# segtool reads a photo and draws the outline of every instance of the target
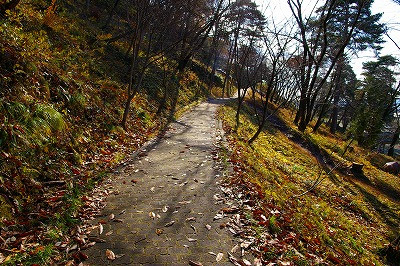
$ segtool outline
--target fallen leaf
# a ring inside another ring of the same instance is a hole
[[[155,187],[151,187],[150,191],[151,189],[151,193],[152,191],[154,194],[155,190]]]
[[[196,262],[189,260],[189,265],[194,266],[202,266],[204,265],[199,262]]]
[[[255,258],[253,262],[254,266],[262,266],[262,263],[260,259],[259,258]]]
[[[112,251],[108,249],[106,251],[106,257],[110,260],[115,260],[116,258],[116,257],[113,251]]]
[[[169,222],[164,225],[165,227],[169,227],[173,225],[175,222],[176,221],[171,221]]]
[[[99,234],[100,236],[103,232],[103,226],[100,222],[99,224],[99,228],[98,226],[99,230]]]
[[[239,249],[239,245],[238,244],[236,245],[231,249],[231,253],[236,253]]]
[[[162,209],[162,210],[164,213],[168,211],[169,207],[170,206],[164,206]]]
[[[149,217],[153,219],[157,216],[156,215],[154,212],[149,212]]]
[[[213,252],[208,252],[210,255],[217,256],[217,254]]]
[[[198,240],[193,238],[192,238],[188,238],[186,239],[190,242],[194,242]]]
[[[122,210],[119,214],[120,215],[124,214],[126,211],[126,209]]]
[[[235,206],[230,207],[224,208],[222,209],[223,213],[230,214],[237,213],[235,212],[239,211],[239,208]]]
[[[107,241],[105,240],[100,238],[94,237],[89,237],[89,241],[92,241],[98,243],[104,243]]]
[[[209,230],[211,230],[212,227],[210,226],[212,225],[206,224],[205,227]]]
[[[219,262],[221,261],[223,257],[223,253],[218,253],[216,257],[216,261]]]
[[[190,217],[186,219],[186,222],[193,221],[197,220],[196,219],[195,217]]]
[[[243,258],[243,260],[242,260],[245,265],[247,266],[251,266],[252,265],[251,262]]]
[[[124,254],[118,254],[117,256],[116,254],[116,259],[118,259],[126,255]]]
[[[163,229],[156,229],[156,233],[157,235],[161,235],[163,233]]]
[[[197,230],[195,226],[191,225],[190,226],[194,231],[195,235],[197,232]]]
[[[223,218],[224,217],[223,214],[218,213],[218,214],[215,215],[213,219],[214,220],[218,220]]]
[[[112,220],[116,217],[115,216],[114,214],[110,214],[109,217],[110,220]]]
[[[228,252],[228,257],[231,262],[232,263],[237,266],[241,266],[243,265],[239,262],[240,261],[236,259],[233,255]]]
[[[252,244],[254,243],[251,241],[244,241],[244,242],[240,244],[240,247],[244,248],[245,249],[246,249]]]

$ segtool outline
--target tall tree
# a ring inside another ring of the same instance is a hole
[[[359,144],[368,147],[373,147],[379,134],[386,122],[390,121],[391,115],[398,109],[398,103],[396,103],[396,99],[399,95],[400,86],[394,87],[395,81],[394,73],[391,67],[395,66],[398,62],[393,56],[382,56],[376,61],[364,63],[364,77],[363,86],[359,92],[357,115],[354,120],[351,131]]]
[[[352,39],[363,38],[363,31],[361,26],[365,23],[364,19],[368,18],[369,11],[372,1],[360,0],[326,0],[322,6],[318,9],[317,17],[311,19],[305,18],[303,12],[302,1],[298,0],[287,0],[291,9],[299,28],[301,39],[300,37],[301,54],[299,68],[299,76],[300,96],[299,107],[295,118],[295,122],[298,126],[299,130],[304,131],[311,120],[316,100],[322,88],[339,60],[344,54],[346,48],[352,41]],[[340,29],[340,32],[335,33],[335,29]]]

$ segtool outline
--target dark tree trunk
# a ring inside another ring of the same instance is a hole
[[[400,134],[400,128],[398,127],[395,132],[392,139],[389,150],[388,151],[388,155],[393,157],[394,155],[394,148],[399,138]]]
[[[121,124],[124,130],[128,129],[127,128],[127,121],[130,109],[130,105],[132,100],[134,97],[134,95],[130,95],[125,103],[124,109],[123,118],[121,122]]]
[[[333,134],[335,134],[337,129],[338,121],[338,117],[339,109],[338,105],[340,97],[340,94],[337,92],[335,92],[335,93],[332,110],[331,117],[330,132]]]

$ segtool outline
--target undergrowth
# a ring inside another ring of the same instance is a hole
[[[360,148],[356,145],[342,157],[342,153],[349,141],[339,136],[329,134],[325,128],[320,134],[307,131],[303,139],[308,139],[332,156],[332,160],[336,162],[340,161],[344,166],[328,175],[311,152],[299,144],[291,140],[288,135],[268,123],[260,136],[251,146],[246,142],[258,128],[251,108],[244,106],[240,118],[240,127],[235,133],[235,105],[233,101],[219,110],[219,115],[223,120],[232,152],[231,161],[237,162],[242,170],[237,174],[262,188],[265,202],[269,210],[265,210],[269,232],[284,239],[289,232],[295,232],[296,238],[294,248],[312,264],[315,255],[330,263],[349,264],[385,264],[384,259],[378,255],[380,249],[387,245],[397,233],[400,220],[400,210],[396,196],[400,189],[397,177],[383,172],[370,159],[378,156]],[[350,166],[352,162],[364,163],[365,180],[348,174],[345,167]],[[295,130],[290,112],[283,109],[278,114],[290,129]],[[297,196],[308,190],[318,177],[324,178],[321,184],[303,196]],[[271,263],[283,256],[280,251],[269,251]],[[300,262],[300,258],[295,258],[294,263]],[[271,214],[271,209],[280,210]]]

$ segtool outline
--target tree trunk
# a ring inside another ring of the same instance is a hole
[[[335,134],[337,129],[338,121],[338,116],[339,108],[338,106],[340,94],[337,92],[335,92],[335,94],[334,98],[332,111],[331,116],[330,132],[333,134]]]
[[[130,95],[125,103],[124,111],[123,116],[123,118],[121,122],[121,125],[125,131],[127,128],[127,121],[130,109],[130,105],[133,98],[134,98],[134,94],[133,96]]]
[[[241,107],[243,99],[241,99],[240,92],[239,88],[238,91],[238,103],[236,115],[235,118],[236,120],[235,129],[236,132],[239,127],[240,119],[240,115]]]
[[[392,139],[389,150],[388,151],[388,155],[393,157],[394,155],[394,148],[399,138],[400,134],[400,127],[398,127],[395,132]]]

